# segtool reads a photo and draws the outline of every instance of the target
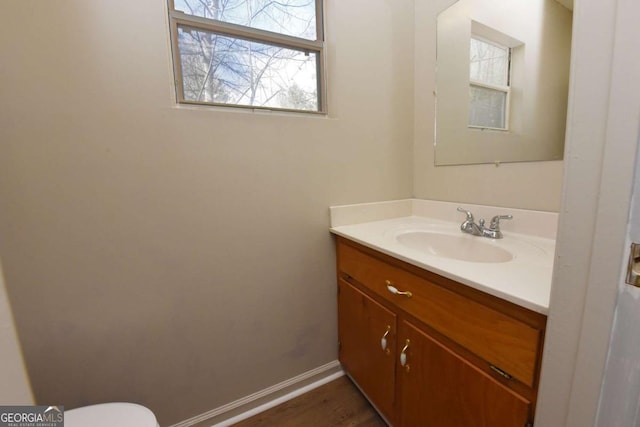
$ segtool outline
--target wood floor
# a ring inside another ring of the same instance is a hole
[[[321,427],[344,427],[349,426],[386,427],[386,424],[353,384],[348,377],[344,376],[340,378],[289,401],[234,425],[234,427],[246,427],[263,426],[278,427],[282,426]]]

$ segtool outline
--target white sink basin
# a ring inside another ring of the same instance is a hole
[[[430,231],[418,230],[413,230],[399,233],[396,236],[397,241],[408,248],[425,252],[429,254],[441,257],[470,262],[487,263],[502,263],[511,261],[514,257],[512,253],[498,246],[492,241],[488,239],[476,236],[466,235],[453,235]]]
[[[457,215],[456,222],[416,215],[344,225],[332,228],[332,233],[433,273],[458,282],[470,287],[544,314],[548,311],[549,295],[554,261],[555,241],[546,237],[505,230],[505,238],[494,240],[462,233]],[[527,219],[544,222],[537,214]],[[516,213],[524,216],[525,211]]]

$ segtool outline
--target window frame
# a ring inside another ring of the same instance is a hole
[[[469,78],[469,86],[505,93],[505,116],[504,120],[505,126],[504,128],[500,127],[480,126],[474,125],[467,123],[468,128],[484,130],[483,129],[499,131],[510,131],[510,112],[511,84],[512,66],[512,47],[488,39],[479,35],[472,33],[470,38],[484,43],[489,44],[507,51],[507,65],[505,69],[505,77],[506,85],[497,85],[476,80]],[[470,103],[468,108],[471,108]]]
[[[326,66],[324,32],[324,9],[323,0],[314,0],[316,8],[315,16],[316,20],[316,40],[311,40],[217,20],[188,14],[175,9],[174,0],[167,0],[176,99],[177,104],[198,105],[255,110],[278,111],[309,114],[327,114]],[[317,55],[316,70],[318,110],[308,110],[237,104],[197,101],[185,99],[181,57],[178,42],[178,26],[188,27],[197,30],[207,31],[217,35],[270,45]]]

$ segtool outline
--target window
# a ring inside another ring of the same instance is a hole
[[[313,112],[326,112],[324,80],[324,53],[322,25],[322,0],[184,0],[169,0],[169,8],[177,98],[179,103],[200,104]]]
[[[495,43],[472,37],[470,47],[470,88],[469,119],[468,126],[473,127],[486,128],[500,130],[508,130],[509,97],[510,93],[510,63],[511,49]]]

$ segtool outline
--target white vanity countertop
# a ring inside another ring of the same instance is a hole
[[[331,207],[331,232],[396,258],[540,313],[547,315],[555,250],[555,230],[557,223],[557,214],[552,213],[476,205],[408,199],[399,201]],[[471,239],[468,243],[493,251],[502,249],[510,253],[513,258],[505,262],[471,262],[437,255],[401,242],[398,237],[409,232],[436,232],[439,236],[446,235],[459,239]],[[511,214],[514,218],[501,224],[504,239],[492,239],[465,234],[460,231],[460,225],[466,216],[455,210],[459,205],[474,213],[477,222],[482,217],[488,222],[493,215]]]

